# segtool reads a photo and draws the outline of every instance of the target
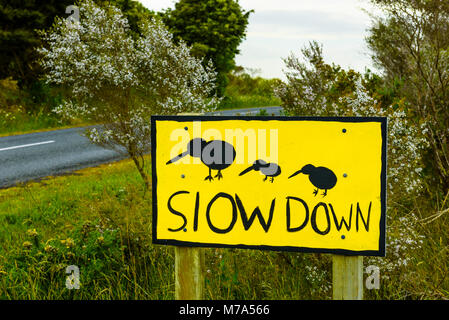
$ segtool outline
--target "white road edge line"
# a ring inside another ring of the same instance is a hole
[[[48,144],[56,142],[54,141],[44,141],[46,142],[41,142],[29,144],[16,146],[9,147],[5,148],[1,148],[0,151],[4,151],[16,149],[30,147],[34,146]]]

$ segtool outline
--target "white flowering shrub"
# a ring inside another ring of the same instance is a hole
[[[368,259],[368,264],[373,264],[379,266],[383,272],[382,273],[382,279],[389,280],[392,274],[393,273],[402,268],[407,268],[414,262],[411,257],[411,256],[406,253],[411,250],[417,250],[421,249],[425,237],[417,233],[416,228],[419,221],[415,214],[410,213],[406,216],[401,216],[396,220],[391,221],[389,228],[390,239],[386,244],[386,249],[391,259],[381,259],[373,257]]]
[[[326,269],[319,268],[315,265],[305,265],[305,272],[306,270],[305,278],[309,284],[312,296],[316,295],[316,296],[320,297],[329,295],[332,291],[332,284],[329,280],[330,275]]]
[[[66,118],[81,118],[100,125],[87,131],[87,136],[95,143],[125,152],[133,159],[148,187],[148,177],[144,170],[145,164],[143,156],[150,149],[150,115],[155,114],[165,115],[186,112],[201,112],[212,109],[219,100],[212,95],[216,75],[210,63],[208,67],[203,67],[202,61],[190,55],[190,49],[182,42],[175,44],[171,34],[161,22],[153,19],[141,25],[142,35],[134,40],[129,31],[128,22],[119,9],[112,6],[102,8],[90,0],[79,3],[80,20],[69,23],[63,19],[56,19],[54,25],[50,30],[41,33],[45,46],[39,49],[42,56],[41,64],[46,71],[46,82],[53,84],[63,86],[70,90],[70,97],[54,111]]]

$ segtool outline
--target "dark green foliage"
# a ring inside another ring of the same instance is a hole
[[[103,6],[107,6],[111,5],[116,7],[120,9],[123,13],[123,15],[127,18],[129,25],[131,34],[136,37],[141,34],[140,25],[144,21],[155,17],[155,13],[142,5],[139,1],[133,0],[94,0],[94,2]]]
[[[119,291],[108,292],[118,286],[123,286],[124,291],[128,292],[130,298],[135,298],[134,286],[138,286],[139,282],[132,282],[132,273],[129,269],[129,265],[140,249],[133,246],[133,243],[124,243],[119,230],[102,229],[98,221],[94,223],[87,221],[78,226],[67,238],[45,240],[40,238],[38,234],[29,233],[28,240],[22,249],[17,250],[8,258],[12,259],[4,265],[5,269],[9,271],[9,279],[14,282],[21,281],[27,272],[33,273],[36,280],[34,289],[36,294],[43,298],[50,292],[59,299],[81,299],[86,298],[90,295],[112,295],[119,295]],[[73,264],[78,267],[80,271],[81,290],[69,290],[65,289],[67,275],[64,268]],[[150,264],[149,257],[142,255],[138,264],[134,264],[134,272],[142,272],[141,268],[145,268],[145,264]],[[117,274],[117,278],[108,278],[106,273]],[[31,295],[24,290],[22,298]],[[97,288],[103,288],[104,293],[98,293]],[[11,294],[7,288],[4,298]]]
[[[25,0],[0,0],[0,79],[10,76],[19,81],[19,85],[23,86],[35,81],[40,70],[36,62],[36,52],[33,50],[41,43],[35,31],[37,29],[45,29],[51,26],[55,17],[65,15],[66,7],[72,4],[74,0],[37,0],[33,1]]]
[[[252,11],[244,12],[236,0],[209,0],[205,1],[189,0],[181,0],[176,5],[175,10],[168,10],[163,16],[163,20],[173,33],[176,39],[181,39],[191,45],[193,54],[198,57],[205,57],[205,62],[212,60],[218,73],[217,88],[218,94],[222,95],[228,83],[227,75],[235,66],[234,61],[235,55],[239,53],[238,47],[245,37],[245,33],[248,23],[249,16]]]

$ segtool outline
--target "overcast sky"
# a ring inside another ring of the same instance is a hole
[[[346,68],[352,68],[363,72],[365,67],[373,68],[371,62],[365,42],[366,30],[370,24],[370,18],[361,8],[371,10],[367,0],[239,0],[240,5],[246,10],[254,9],[255,13],[251,14],[246,38],[239,47],[240,53],[236,58],[236,64],[249,68],[260,69],[262,76],[268,78],[276,77],[283,78],[283,72],[284,64],[281,58],[286,58],[292,51],[300,56],[300,50],[312,40],[316,40],[323,44],[323,52],[327,62],[334,62]],[[151,9],[157,11],[175,6],[176,0],[139,0],[142,4]]]

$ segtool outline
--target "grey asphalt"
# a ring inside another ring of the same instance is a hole
[[[85,137],[81,135],[83,128],[67,129],[27,134],[0,138],[0,188],[10,187],[19,183],[42,178],[66,173],[88,167],[97,166],[101,164],[119,160],[126,157],[114,151],[105,149],[93,144]],[[38,143],[45,143],[36,145]]]
[[[82,134],[85,128],[73,128],[67,129],[11,136],[0,138],[0,188],[7,188],[25,182],[41,179],[46,177],[64,174],[85,168],[91,167],[124,159],[126,156],[115,151],[106,149],[93,144],[85,137]],[[261,109],[265,109],[265,115],[280,115],[282,107],[265,107],[267,108],[247,109],[227,110],[210,113],[208,115],[221,115],[225,116],[236,115],[259,115]]]

